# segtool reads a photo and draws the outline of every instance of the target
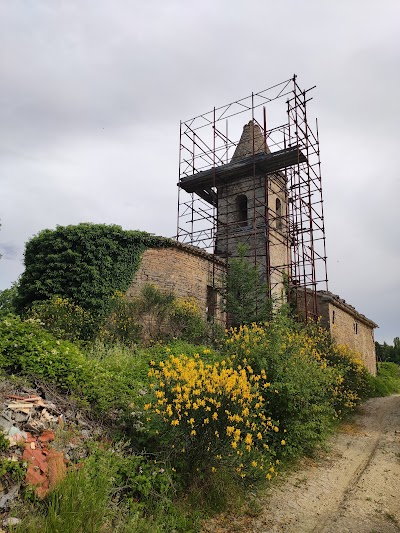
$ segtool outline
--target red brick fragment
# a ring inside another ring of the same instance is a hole
[[[49,479],[49,483],[50,489],[54,487],[61,481],[65,478],[67,470],[64,460],[63,452],[51,449],[48,458],[49,471],[48,474]]]
[[[55,438],[55,436],[54,431],[50,430],[46,430],[38,437],[39,442],[44,443],[50,442],[54,440]]]

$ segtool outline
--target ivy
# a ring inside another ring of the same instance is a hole
[[[140,231],[124,230],[118,225],[83,223],[77,225],[57,226],[55,230],[45,229],[32,238],[26,245],[24,258],[25,270],[21,277],[15,302],[18,312],[23,312],[30,308],[34,302],[46,300],[55,296],[67,298],[91,313],[100,320],[111,310],[112,296],[116,291],[126,292],[140,263],[143,252],[147,248],[170,246],[172,241]]]

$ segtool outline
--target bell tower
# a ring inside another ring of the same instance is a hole
[[[228,259],[239,255],[241,245],[248,260],[258,268],[262,282],[268,285],[271,297],[281,296],[285,276],[289,276],[290,251],[288,237],[288,200],[286,175],[283,171],[266,172],[263,166],[272,156],[261,127],[253,119],[244,126],[242,134],[228,166],[229,178],[217,186],[217,220],[215,254]]]
[[[317,318],[317,288],[327,288],[326,255],[318,123],[309,119],[308,104],[312,99],[309,90],[300,90],[296,75],[289,79],[261,91],[196,116],[180,123],[180,149],[178,195],[177,240],[203,249],[219,260],[235,258],[244,251],[248,261],[257,268],[262,282],[268,286],[269,297],[280,298],[285,287],[289,288],[289,297],[296,306],[303,309],[306,317]]]

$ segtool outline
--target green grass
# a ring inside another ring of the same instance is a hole
[[[150,491],[148,495],[139,497],[136,484],[132,478],[128,481],[120,476],[121,467],[125,467],[125,458],[117,448],[104,449],[98,448],[93,455],[84,461],[81,467],[70,471],[66,478],[42,501],[36,500],[30,504],[26,503],[20,525],[14,529],[15,533],[89,533],[160,533],[172,531],[183,532],[198,531],[199,514],[183,506],[175,504],[168,493],[161,494]]]
[[[389,362],[378,363],[377,377],[372,376],[370,377],[371,397],[380,397],[400,393],[400,366],[395,363]]]

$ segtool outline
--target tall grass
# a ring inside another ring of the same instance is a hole
[[[378,364],[377,377],[371,376],[370,377],[371,397],[378,397],[387,396],[393,394],[400,393],[400,366],[392,362],[384,362]]]

